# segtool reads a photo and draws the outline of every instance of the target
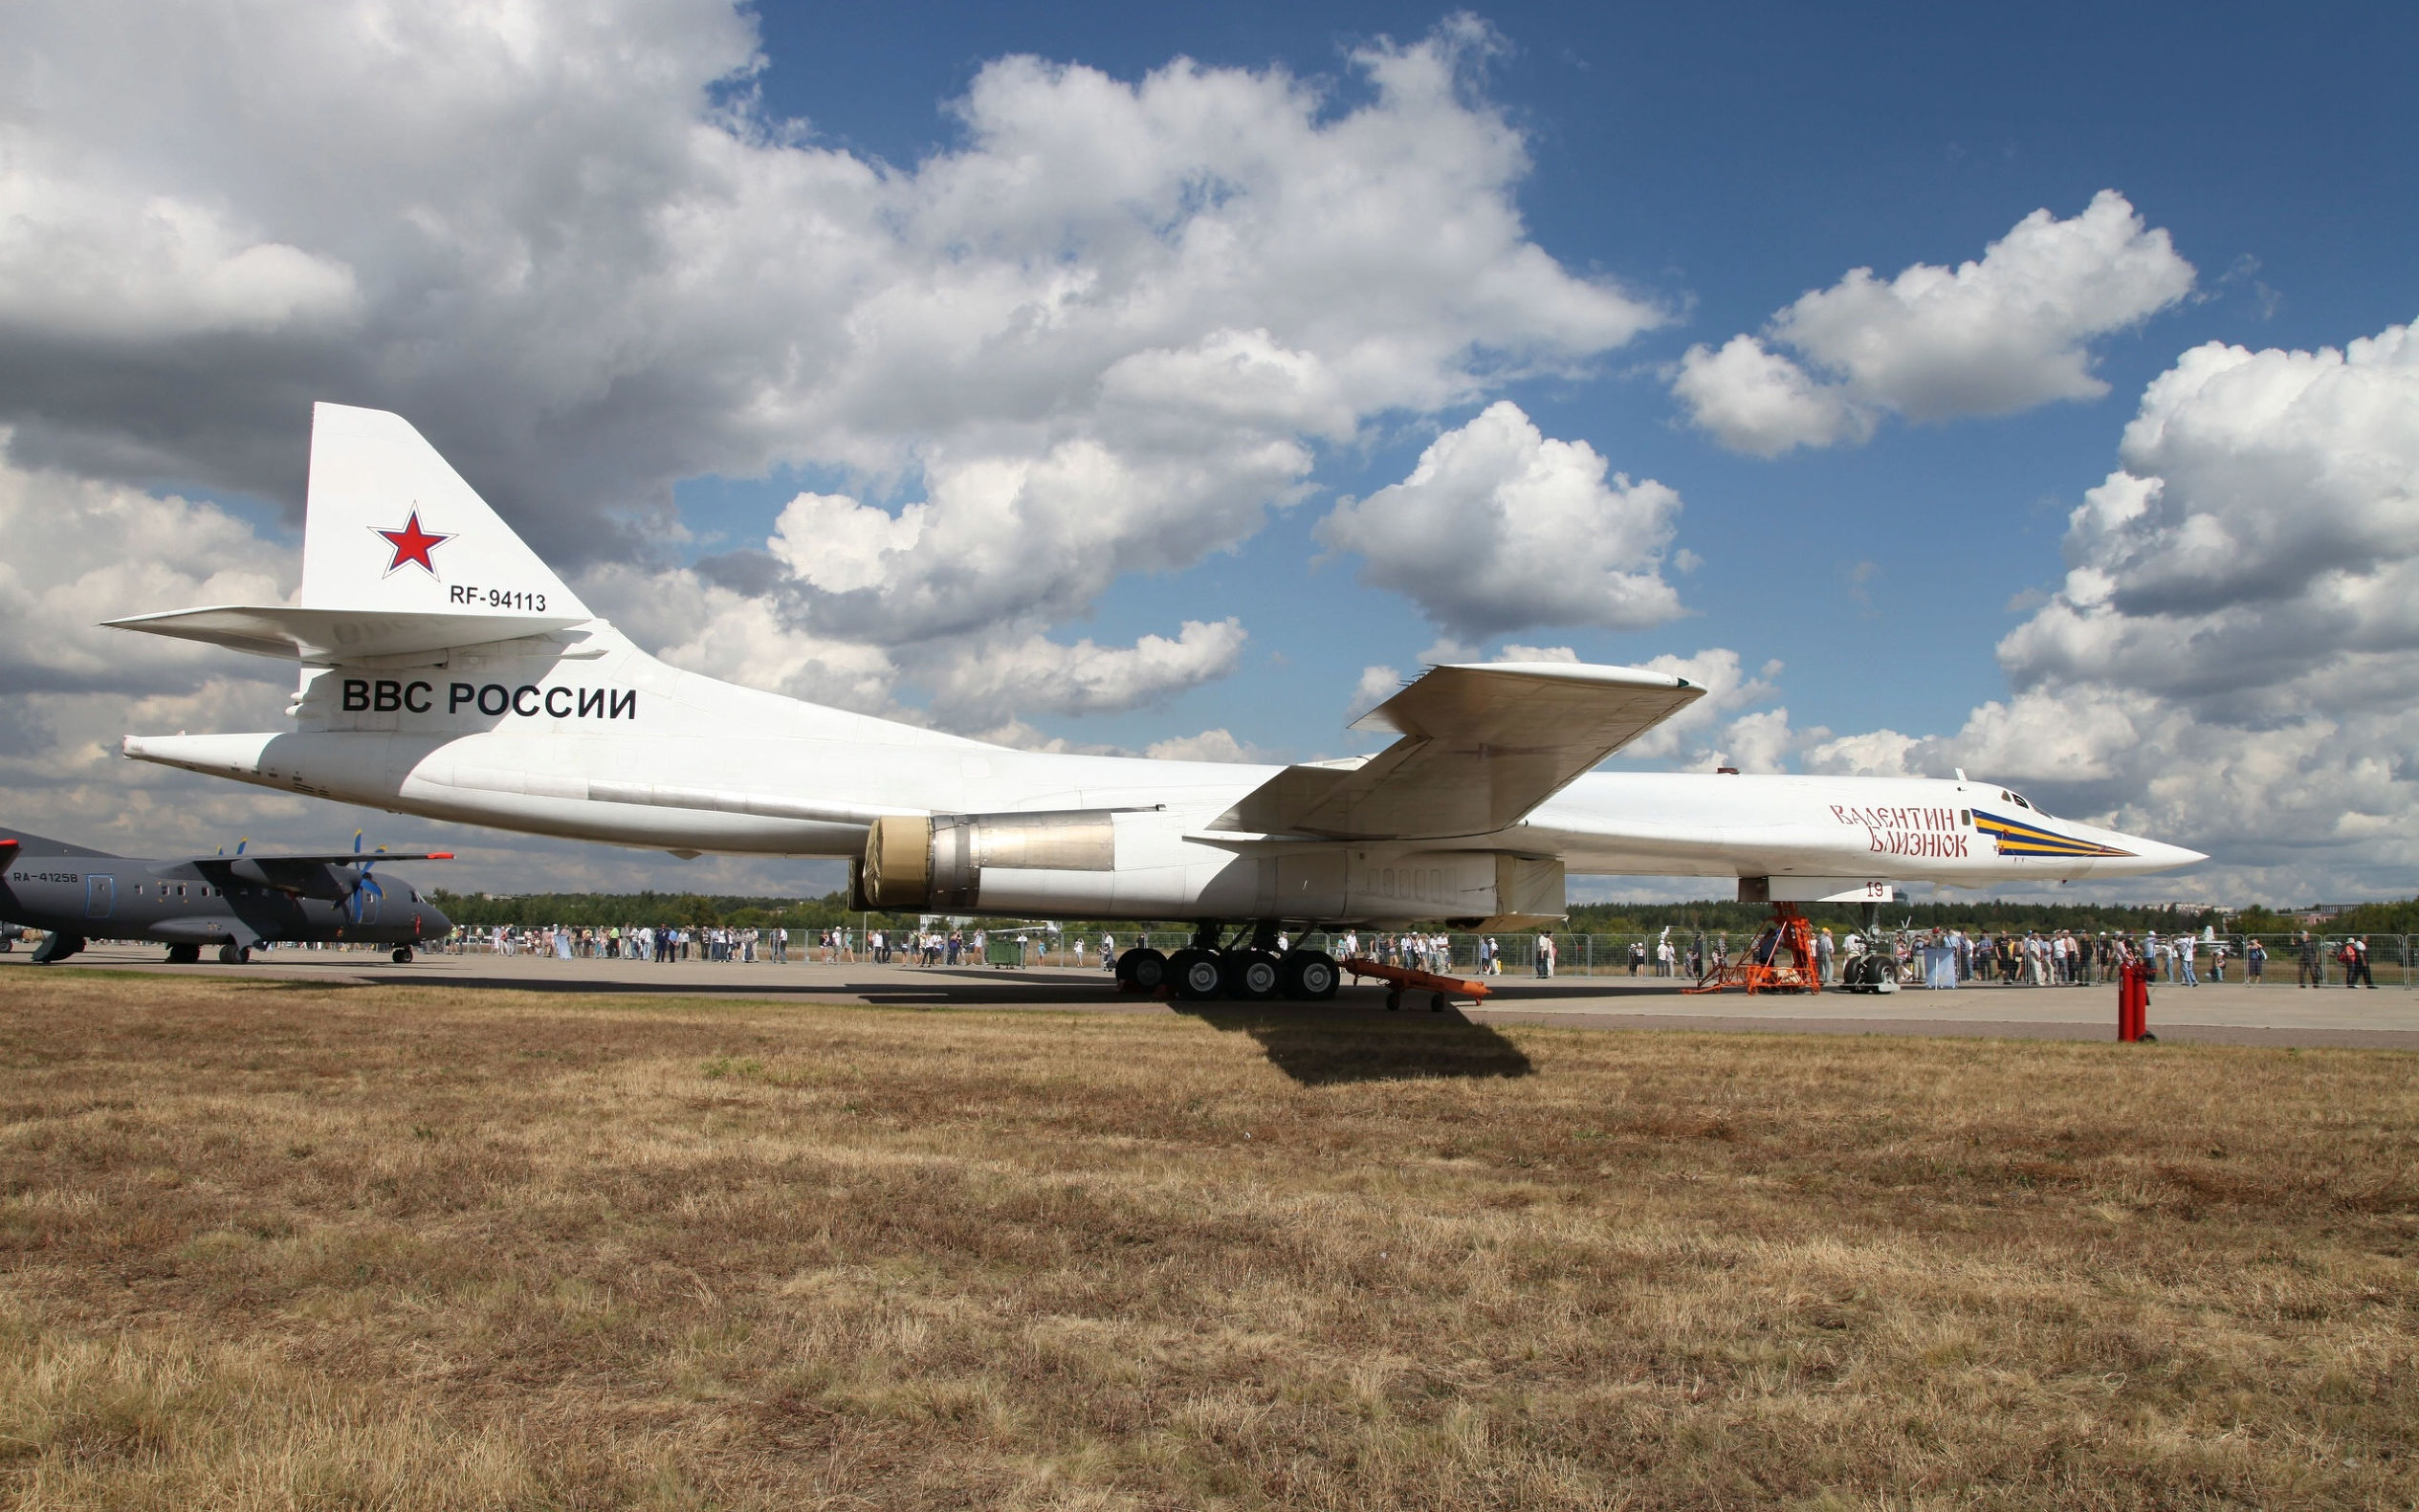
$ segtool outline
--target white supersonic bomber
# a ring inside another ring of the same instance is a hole
[[[1175,965],[1141,952],[1123,975],[1150,986],[1169,970],[1187,996],[1324,997],[1335,989],[1334,964],[1316,953],[1269,953],[1280,928],[1450,924],[1506,931],[1561,919],[1568,873],[1734,876],[1750,901],[1889,900],[1894,883],[1965,886],[2144,874],[2203,860],[2195,851],[2045,815],[2010,789],[1981,780],[1594,772],[1591,769],[1704,691],[1662,671],[1568,663],[1431,668],[1359,721],[1396,737],[1374,756],[1272,766],[1023,752],[799,701],[678,669],[649,655],[587,608],[402,417],[323,403],[315,408],[299,603],[196,608],[109,623],[299,662],[292,732],[128,736],[126,756],[286,791],[455,822],[664,850],[848,858],[866,906],[942,914],[1193,920],[1201,932]]]

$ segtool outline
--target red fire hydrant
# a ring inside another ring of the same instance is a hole
[[[2129,960],[2121,967],[2119,975],[2118,1039],[2122,1042],[2155,1041],[2156,1037],[2147,1030],[2146,1023],[2151,970],[2146,962]]]

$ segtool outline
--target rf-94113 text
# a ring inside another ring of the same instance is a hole
[[[491,609],[509,609],[543,613],[547,606],[545,594],[541,592],[481,587],[466,584],[453,584],[449,587],[451,602],[455,604],[472,605]]]

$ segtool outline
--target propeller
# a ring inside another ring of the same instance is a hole
[[[372,855],[360,862],[353,885],[346,895],[346,907],[350,917],[356,925],[362,921],[364,910],[363,894],[382,904],[384,897],[383,887],[371,874],[376,859]],[[363,854],[364,832],[357,828],[353,841],[353,850],[356,857]],[[387,847],[381,845],[376,849],[382,855]]]

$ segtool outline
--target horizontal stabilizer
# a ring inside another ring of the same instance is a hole
[[[1676,675],[1638,668],[1553,663],[1442,666],[1432,668],[1359,720],[1354,727],[1394,730],[1402,737],[1366,762],[1296,765],[1280,772],[1214,823],[1216,829],[1361,839],[1416,839],[1487,834],[1506,828],[1641,734],[1704,694],[1704,690]]]
[[[589,623],[589,616],[535,616],[226,605],[146,615],[102,622],[109,626],[201,642],[262,655],[331,666],[368,658],[433,651],[541,634]]]

